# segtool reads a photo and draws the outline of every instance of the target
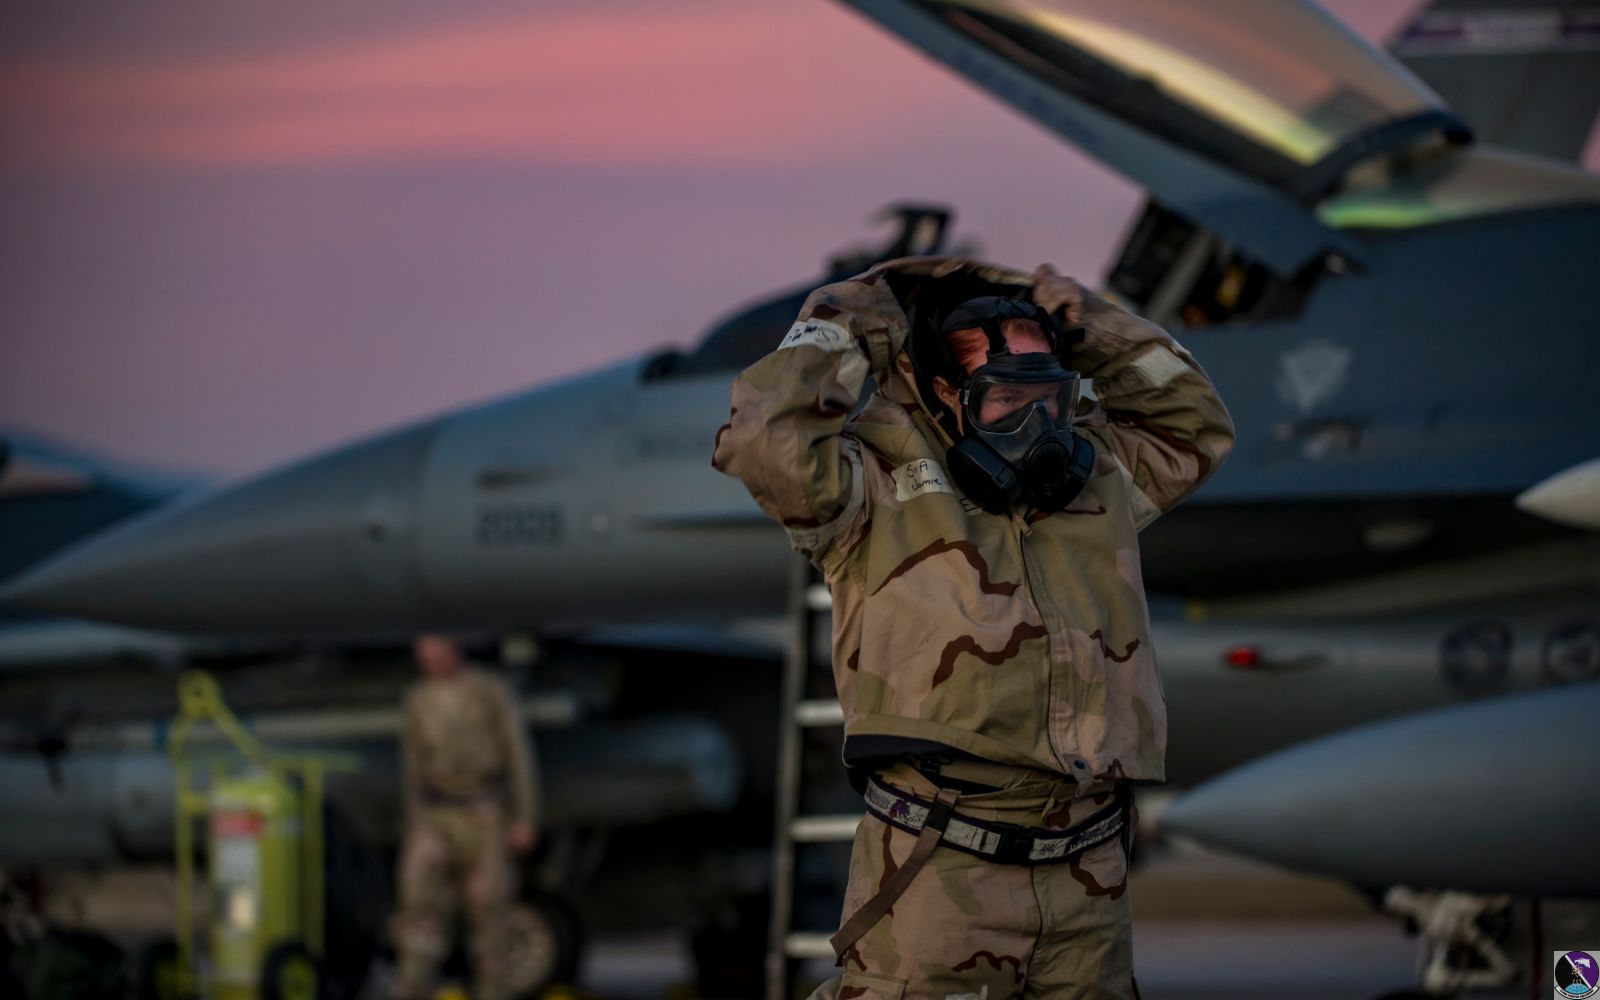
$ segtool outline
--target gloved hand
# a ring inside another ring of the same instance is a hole
[[[1063,327],[1077,326],[1082,323],[1084,302],[1089,295],[1075,279],[1058,274],[1049,263],[1039,265],[1032,276],[1034,282],[1032,297],[1034,303],[1052,314],[1061,313],[1064,319]]]

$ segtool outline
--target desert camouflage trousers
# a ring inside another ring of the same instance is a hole
[[[476,804],[427,807],[406,830],[397,868],[398,908],[391,927],[399,968],[390,994],[398,1000],[416,1000],[431,996],[438,967],[449,951],[452,924],[458,900],[464,905],[471,941],[475,1000],[501,1000],[507,995],[505,962],[510,942],[510,919],[516,894],[516,872],[507,847],[508,824],[503,806],[488,800]]]
[[[889,912],[843,955],[843,975],[820,986],[811,1000],[1004,1000],[1008,998],[1137,998],[1132,969],[1131,920],[1126,858],[1120,839],[1113,839],[1067,862],[1030,867],[996,863],[947,847],[936,849]],[[979,819],[1037,827],[1066,828],[1081,822],[1113,801],[1113,786],[1090,788],[1078,797],[1074,782],[1052,780],[1040,772],[1015,771],[998,791],[963,794],[954,807],[959,814]],[[916,837],[868,814],[856,833],[843,912],[845,920],[873,896],[909,855]],[[908,763],[879,772],[880,779],[900,790],[930,801],[939,789]]]

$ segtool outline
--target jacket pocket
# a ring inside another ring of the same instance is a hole
[[[842,976],[837,994],[837,1000],[902,1000],[907,981],[857,972],[845,972]]]

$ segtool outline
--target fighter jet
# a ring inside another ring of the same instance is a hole
[[[1271,736],[1229,747],[1232,760],[1372,715],[1322,707],[1356,690],[1354,663],[1386,663],[1365,637],[1384,633],[1388,663],[1426,688],[1424,703],[1545,681],[1538,640],[1594,620],[1590,541],[1581,531],[1518,508],[1516,498],[1559,488],[1566,504],[1593,502],[1594,481],[1574,472],[1593,459],[1600,408],[1591,338],[1600,306],[1587,289],[1588,255],[1600,226],[1600,179],[1562,164],[1474,144],[1467,126],[1418,79],[1308,3],[1242,2],[1225,18],[1165,0],[864,0],[855,7],[1148,190],[1151,197],[1105,281],[1109,292],[1176,330],[1214,377],[1241,430],[1234,458],[1191,502],[1149,528],[1142,539],[1147,588],[1175,599],[1168,646],[1201,649],[1193,694],[1274,698],[1294,688],[1323,703]],[[10,602],[133,625],[201,633],[343,635],[421,627],[514,628],[559,637],[632,622],[711,626],[782,613],[786,545],[737,484],[706,468],[711,432],[725,415],[728,377],[776,344],[805,290],[800,288],[718,325],[694,350],[659,354],[380,435],[161,511],[76,548],[11,585]],[[910,223],[892,251],[927,252],[943,223],[929,215]],[[1211,742],[1178,729],[1177,749]],[[1179,666],[1172,694],[1188,698]]]
[[[1163,2],[863,0],[860,10],[1148,189],[1152,197],[1105,282],[1112,293],[1179,332],[1215,377],[1244,433],[1234,458],[1194,501],[1144,538],[1149,588],[1194,599],[1269,594],[1552,544],[1570,553],[1575,533],[1517,510],[1515,496],[1594,457],[1594,358],[1586,343],[1600,309],[1586,287],[1600,179],[1563,165],[1473,144],[1467,127],[1420,81],[1310,5],[1257,0],[1223,17]],[[782,544],[738,487],[701,468],[729,374],[769,349],[796,294],[714,330],[695,351],[632,360],[595,374],[423,422],[286,468],[112,533],[14,584],[10,600],[130,623],[197,631],[329,631],[434,624],[566,628],[603,621],[717,619],[780,607]],[[584,427],[581,441],[552,428]]]
[[[1593,509],[1600,366],[1593,344],[1600,304],[1589,290],[1592,248],[1600,243],[1600,179],[1563,163],[1485,146],[1436,92],[1308,3],[1242,0],[1219,13],[1175,0],[858,0],[849,4],[1150,193],[1104,283],[1107,292],[1173,329],[1211,374],[1240,428],[1235,456],[1194,499],[1147,529],[1141,542],[1172,713],[1173,778],[1181,782],[1322,732],[1403,711],[1577,679],[1549,650],[1596,625],[1595,538],[1533,501],[1557,493],[1560,510]],[[801,287],[719,325],[692,351],[658,354],[381,435],[160,511],[82,545],[10,585],[5,600],[106,621],[202,633],[352,636],[429,627],[505,629],[666,649],[749,636],[737,623],[782,615],[788,558],[783,538],[735,483],[708,469],[712,430],[725,418],[729,378],[778,343],[806,291]],[[905,253],[937,248],[908,223]]]

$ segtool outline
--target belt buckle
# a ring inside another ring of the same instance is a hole
[[[1032,848],[1036,840],[1036,835],[1025,828],[1015,827],[1000,829],[1000,840],[994,855],[996,859],[1024,863],[1031,863]]]

